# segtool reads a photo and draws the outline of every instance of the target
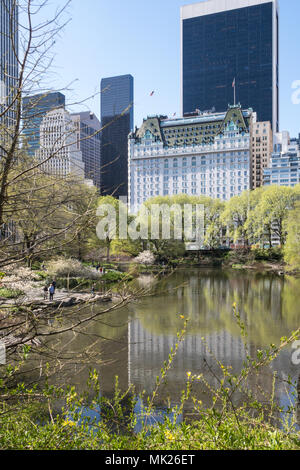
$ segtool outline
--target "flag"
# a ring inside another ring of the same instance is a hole
[[[236,83],[236,79],[234,78],[232,85],[233,89],[235,87]]]
[[[155,92],[154,89],[150,94],[150,96],[153,96]]]

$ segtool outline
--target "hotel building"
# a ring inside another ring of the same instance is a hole
[[[181,194],[210,196],[225,201],[251,188],[251,150],[250,136],[252,127],[256,120],[256,114],[252,109],[242,110],[241,105],[229,107],[227,112],[201,114],[197,113],[178,119],[169,119],[165,116],[154,116],[146,118],[141,127],[129,135],[129,199],[132,212],[137,212],[142,203],[152,197],[160,195],[172,195]]]

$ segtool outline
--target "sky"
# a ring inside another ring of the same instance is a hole
[[[161,114],[172,116],[175,112],[180,116],[180,6],[196,2],[189,0],[72,0],[68,13],[70,21],[56,42],[54,67],[55,77],[51,79],[51,88],[62,89],[68,84],[73,82],[71,89],[66,92],[67,105],[85,100],[88,96],[97,95],[80,105],[73,105],[68,109],[72,112],[91,109],[99,118],[100,114],[100,80],[104,77],[127,74],[133,75],[135,82],[135,123],[139,128],[146,115]],[[300,92],[292,88],[293,84],[300,89],[300,29],[299,25],[300,11],[300,0],[279,0],[280,12],[280,130],[289,130],[292,136],[296,136],[300,131]],[[52,6],[61,5],[62,0],[51,0]],[[150,98],[151,90],[155,90],[155,94]],[[294,93],[298,99],[292,99]]]

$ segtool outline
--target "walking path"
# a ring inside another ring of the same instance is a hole
[[[21,305],[28,304],[41,305],[46,306],[62,304],[62,306],[69,306],[93,300],[99,300],[108,301],[110,297],[100,293],[95,292],[95,294],[87,293],[70,292],[61,290],[56,290],[54,296],[53,301],[49,301],[49,294],[47,300],[44,300],[43,290],[39,289],[32,289],[29,293],[20,297],[16,299],[0,299],[0,304]]]

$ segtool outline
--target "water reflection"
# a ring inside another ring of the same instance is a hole
[[[179,403],[182,390],[186,382],[186,373],[203,374],[210,386],[218,387],[217,375],[219,371],[216,361],[232,367],[232,372],[237,374],[242,369],[247,349],[254,357],[258,349],[263,349],[272,343],[279,344],[281,338],[300,326],[300,279],[279,277],[275,275],[236,271],[225,271],[214,269],[191,269],[180,271],[156,284],[154,295],[132,304],[128,307],[107,315],[89,325],[82,334],[66,333],[63,338],[49,341],[49,347],[59,349],[63,343],[65,353],[87,350],[94,352],[96,358],[83,367],[70,363],[61,381],[75,383],[83,390],[88,379],[88,370],[91,366],[99,371],[102,395],[113,396],[114,378],[118,374],[120,387],[124,390],[132,384],[138,393],[144,391],[150,395],[163,364],[177,340],[177,332],[183,327],[180,314],[190,318],[186,338],[180,346],[165,384],[161,390],[159,404],[162,410],[169,396],[173,406]],[[264,402],[271,396],[273,384],[273,372],[277,372],[276,398],[285,407],[297,401],[297,397],[292,395],[292,388],[286,384],[289,375],[298,387],[299,409],[300,405],[300,368],[291,363],[291,349],[286,349],[273,363],[258,374],[249,377],[248,386],[256,390],[257,398]],[[241,339],[240,332],[232,313],[232,305],[235,301],[249,332],[245,345]],[[195,384],[194,389],[197,398],[207,405],[212,402],[206,386]],[[145,276],[139,282],[148,286],[153,282],[153,278]],[[185,404],[184,413],[187,417],[192,409],[192,402]],[[238,403],[245,397],[236,393],[235,399]],[[96,360],[100,358],[101,364]]]

